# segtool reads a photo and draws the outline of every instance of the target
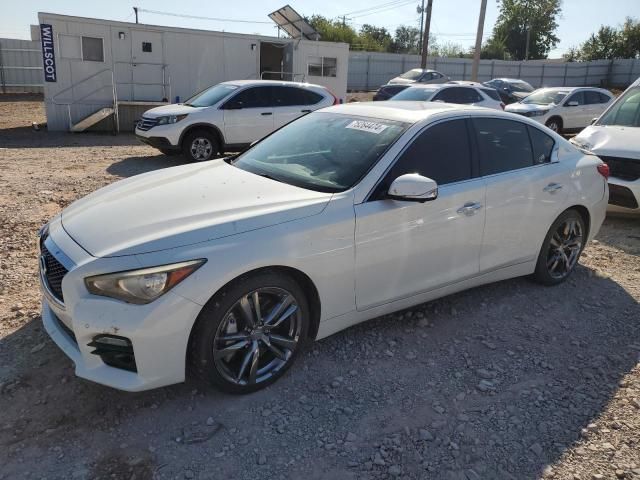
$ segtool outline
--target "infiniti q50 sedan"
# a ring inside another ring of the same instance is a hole
[[[40,272],[43,294],[42,318],[47,332],[75,364],[77,376],[123,390],[138,391],[184,381],[188,372],[195,372],[223,390],[244,394],[268,385],[284,374],[308,341],[322,338],[362,321],[475,286],[527,274],[546,286],[561,283],[571,274],[585,245],[599,231],[607,206],[607,167],[595,156],[586,154],[550,130],[528,118],[475,107],[419,102],[373,102],[330,107],[305,116],[276,131],[236,157],[159,170],[114,183],[72,204],[40,230]]]

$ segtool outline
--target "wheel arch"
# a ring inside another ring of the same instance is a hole
[[[585,227],[586,231],[584,237],[585,239],[589,238],[591,227],[591,215],[587,207],[577,204],[566,209],[557,216],[561,215],[565,212],[569,210],[576,210],[580,215],[585,223]]]
[[[224,137],[220,129],[216,126],[212,124],[208,123],[196,123],[191,125],[184,129],[180,136],[178,144],[182,149],[184,139],[192,132],[196,130],[203,130],[208,131],[212,133],[217,137],[219,145],[220,152],[224,152],[225,144]]]
[[[557,120],[557,121],[559,125],[559,129],[558,134],[561,134],[561,132],[564,127],[564,122],[562,117],[558,114],[553,114],[545,123],[545,125],[552,121],[553,120]]]
[[[321,314],[321,305],[319,293],[315,284],[307,274],[296,268],[283,265],[273,265],[253,269],[241,274],[230,280],[213,292],[205,304],[211,301],[220,292],[237,282],[241,282],[244,279],[250,276],[265,272],[285,274],[292,278],[301,285],[307,297],[311,314],[311,323],[307,337],[310,341],[315,339],[318,333]],[[188,356],[192,343],[192,336],[197,329],[198,321],[197,319],[191,327],[186,355]]]

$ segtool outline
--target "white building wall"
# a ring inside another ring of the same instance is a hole
[[[182,101],[208,86],[227,80],[256,79],[260,77],[260,41],[293,45],[293,72],[307,74],[307,65],[310,55],[337,58],[336,77],[305,76],[306,81],[327,86],[342,100],[346,99],[348,59],[348,44],[285,39],[269,37],[127,23],[43,13],[39,13],[39,22],[53,25],[57,79],[55,83],[44,83],[45,101],[49,130],[66,130],[70,126],[66,103],[73,102],[71,109],[71,121],[76,122],[103,107],[111,105],[113,97],[112,72],[119,101],[175,101],[177,96]],[[84,61],[67,53],[76,51],[82,36],[102,38],[104,47],[104,62]],[[142,42],[151,43],[151,51],[143,51]]]

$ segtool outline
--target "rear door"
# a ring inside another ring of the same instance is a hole
[[[562,110],[563,128],[570,129],[582,128],[588,125],[590,121],[587,107],[585,103],[584,91],[579,91],[567,97],[561,108]],[[577,103],[577,105],[568,105],[573,102]]]
[[[262,138],[274,130],[274,110],[271,86],[253,86],[241,90],[225,102],[221,107],[224,113],[224,135],[226,144],[248,144]]]
[[[291,86],[272,86],[274,105],[274,130],[322,106],[322,102],[325,98],[320,94],[310,90]]]
[[[480,271],[482,272],[535,259],[548,229],[564,206],[568,180],[565,168],[554,158],[555,140],[539,129],[514,120],[476,117],[472,120],[480,162],[480,172],[486,182],[486,214],[484,236],[480,259]]]
[[[593,119],[599,117],[607,107],[609,99],[607,96],[595,90],[589,90],[584,92],[585,100],[585,107],[588,114],[588,122],[586,126],[590,124]]]

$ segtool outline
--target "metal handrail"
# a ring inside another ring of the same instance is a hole
[[[61,95],[73,90],[83,83],[96,77],[106,72],[110,73],[112,97],[112,105],[114,110],[115,124],[115,128],[116,132],[119,132],[119,115],[117,101],[117,93],[113,69],[105,68],[83,79],[64,89],[53,96],[50,101],[56,105],[66,105],[69,125],[69,131],[73,126],[73,122],[71,112],[71,106],[77,104],[101,90],[109,87],[109,85],[103,85],[92,91],[79,99],[73,99],[70,101],[59,101],[58,99]]]
[[[133,62],[135,61],[127,62],[123,61],[114,62],[114,71],[117,65],[125,65],[132,66],[143,65],[158,66],[162,67],[162,82],[147,83],[133,82],[118,82],[119,84],[124,85],[135,85],[158,86],[162,86],[163,97],[167,98],[170,102],[171,96],[171,77],[167,70],[169,65],[168,64],[153,62]],[[169,92],[167,97],[167,86]]]
[[[306,74],[302,73],[298,73],[281,71],[262,71],[260,75],[260,79],[264,79],[264,75],[267,74],[276,74],[282,76],[286,75],[290,75],[293,80],[291,81],[297,81],[294,79],[298,76],[302,76],[301,82],[305,82]]]

